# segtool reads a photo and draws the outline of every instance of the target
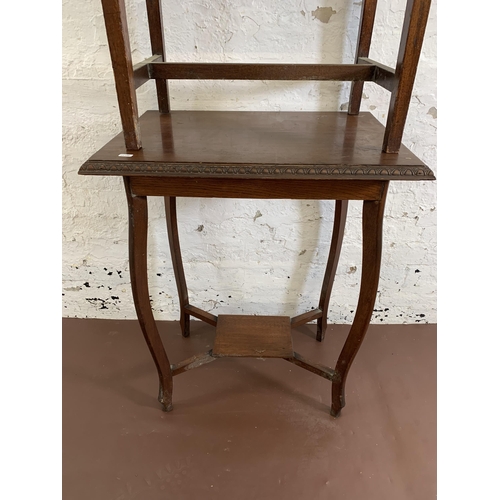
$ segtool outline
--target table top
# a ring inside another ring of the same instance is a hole
[[[139,120],[142,139],[142,149],[138,151],[126,151],[122,132],[120,133],[82,165],[78,173],[86,175],[150,176],[243,178],[366,179],[389,180],[435,180],[433,172],[402,144],[399,154],[382,153],[382,146],[385,129],[368,111],[352,117],[345,112],[275,112],[221,111],[174,111],[163,115],[156,111],[147,111]]]

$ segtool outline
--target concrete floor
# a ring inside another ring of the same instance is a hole
[[[436,325],[372,325],[347,379],[346,406],[337,420],[330,416],[330,382],[281,359],[230,358],[218,360],[174,378],[174,411],[164,414],[156,400],[158,378],[137,321],[63,319],[63,496],[64,500],[249,499],[271,499],[428,500],[436,497]],[[171,364],[211,348],[216,328],[193,321],[191,338],[182,338],[177,323],[159,322],[159,327]],[[313,324],[293,330],[294,349],[310,359],[333,367],[348,330],[346,325],[330,327],[323,344],[315,341]]]

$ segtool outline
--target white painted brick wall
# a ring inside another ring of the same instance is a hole
[[[135,318],[129,279],[126,204],[121,178],[77,176],[79,165],[121,130],[100,1],[63,0],[63,156],[63,315],[67,317]],[[192,303],[215,313],[274,314],[292,315],[316,307],[332,228],[334,202],[194,199],[178,199],[179,225],[187,279]],[[203,0],[179,2],[163,0],[168,60],[232,62],[353,62],[361,1],[331,0],[235,0]],[[373,321],[391,323],[436,322],[436,182],[392,182],[385,217],[383,265]],[[350,84],[333,82],[199,82],[170,81],[172,109],[204,110],[345,110]],[[403,142],[436,172],[436,7],[433,3]],[[178,319],[178,304],[166,236],[162,200],[156,197],[150,200],[150,291],[156,319],[171,320]],[[361,270],[360,223],[360,202],[352,202],[338,273],[329,310],[329,321],[351,323],[356,305]],[[398,47],[405,0],[380,0],[371,57],[393,67]],[[134,63],[150,55],[144,0],[127,0]],[[390,95],[375,84],[367,83],[361,110],[369,110],[384,124]],[[157,109],[153,81],[138,89],[140,110]]]

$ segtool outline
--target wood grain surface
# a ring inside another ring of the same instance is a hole
[[[218,177],[313,178],[358,179],[364,177],[385,180],[433,180],[435,175],[427,166],[404,146],[397,155],[382,153],[381,149],[385,128],[368,111],[352,117],[345,112],[262,112],[176,111],[166,114],[148,110],[140,119],[143,147],[140,151],[126,151],[122,134],[118,135],[91,157],[81,168],[79,173],[90,175],[120,175]]]

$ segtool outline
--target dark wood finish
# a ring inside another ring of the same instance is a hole
[[[147,241],[148,219],[147,198],[134,195],[131,191],[129,180],[124,178],[125,189],[127,197],[129,216],[129,250],[130,276],[134,302],[140,326],[157,369],[159,380],[159,392],[158,399],[164,411],[172,411],[172,393],[173,387],[171,366],[160,337],[151,308],[149,296],[147,273]]]
[[[141,136],[138,121],[138,110],[135,89],[135,84],[131,54],[124,0],[102,0],[102,5],[113,70],[125,144],[127,150],[139,150],[141,146]]]
[[[261,316],[239,315],[218,315],[216,334],[212,355],[216,357],[243,357],[284,358],[293,357],[290,317],[284,316]]]
[[[372,180],[310,180],[305,183],[300,179],[239,179],[229,178],[219,179],[215,178],[189,179],[178,177],[144,177],[130,176],[130,182],[135,194],[143,196],[172,196],[205,197],[253,199],[345,199],[357,200],[368,199],[379,199],[381,195],[384,181]]]
[[[136,63],[133,67],[134,86],[136,90],[148,81],[150,80],[149,71],[149,63],[157,60],[162,58],[158,55],[154,55],[137,64]]]
[[[388,90],[392,90],[395,70],[378,62],[365,57],[359,57],[356,64],[289,64],[201,63],[164,63],[157,57],[140,63],[148,67],[140,74],[147,79],[156,78],[157,82],[172,79],[245,80],[264,80],[299,81],[305,80],[314,81],[352,81],[361,84],[366,81],[372,81],[382,86]]]
[[[338,265],[341,250],[348,209],[348,200],[337,200],[335,206],[334,223],[331,242],[330,249],[320,296],[319,305],[319,309],[323,312],[317,323],[317,331],[316,340],[322,341],[326,332],[328,311],[334,279]]]
[[[355,61],[359,63],[359,58],[364,57],[368,57],[371,43],[377,4],[377,0],[363,0],[360,18],[360,24]],[[351,92],[349,102],[348,114],[355,115],[359,114],[362,97],[364,83],[363,81],[354,82],[351,86]]]
[[[305,80],[334,81],[354,81],[358,80],[371,81],[375,79],[376,65],[365,64],[267,64],[261,63],[257,64],[235,63],[164,63],[156,62],[149,65],[151,78],[178,79],[202,79],[225,80],[274,80],[297,81]]]
[[[183,361],[178,363],[171,366],[173,376],[175,376],[185,372],[191,369],[197,368],[203,365],[211,362],[217,360],[212,355],[212,350],[205,353],[195,355]]]
[[[314,309],[304,313],[291,318],[291,323],[292,327],[295,327],[306,324],[319,318],[324,314],[320,309]]]
[[[165,61],[165,51],[163,35],[163,26],[161,0],[146,0],[147,12],[152,54],[161,56],[161,61]],[[168,89],[168,82],[164,79],[156,79],[156,85],[159,110],[162,113],[168,113],[170,109]]]
[[[264,357],[283,358],[332,382],[332,416],[338,416],[343,406],[346,378],[369,325],[376,297],[381,261],[383,212],[390,180],[434,180],[434,173],[405,147],[400,145],[431,0],[408,0],[396,70],[368,59],[377,0],[364,0],[355,63],[350,65],[282,64],[218,64],[166,62],[160,0],[146,0],[152,56],[139,64],[132,66],[125,13],[124,0],[102,0],[123,130],[80,168],[79,174],[124,176],[129,213],[129,244],[131,283],[139,323],[156,366],[160,383],[159,400],[166,411],[172,410],[172,376],[203,365],[223,356]],[[318,308],[294,317],[271,316],[214,315],[190,304],[182,262],[176,214],[177,196],[274,199],[336,199],[334,227]],[[353,81],[348,112],[211,112],[169,111],[167,79],[171,78],[184,79],[278,80],[332,80]],[[147,196],[165,196],[167,231],[180,304],[180,320],[183,336],[189,336],[190,316],[216,326],[216,337],[212,350],[171,365],[159,336],[150,305],[147,276]],[[363,200],[363,251],[360,295],[354,321],[334,369],[305,359],[292,349],[291,328],[317,319],[317,339],[322,341],[327,325],[327,313],[342,243],[348,204],[352,200]],[[368,113],[359,113],[364,81],[373,81],[393,93],[386,128]],[[156,80],[159,112],[148,111],[139,120],[135,90],[152,77]]]
[[[133,153],[133,157],[119,157],[124,152],[122,135],[117,136],[92,156],[80,169],[80,173],[96,175],[185,176],[192,178],[208,177],[213,179],[220,177],[257,178],[267,182],[268,178],[285,179],[345,179],[416,180],[435,179],[432,171],[404,146],[398,155],[381,153],[380,147],[386,130],[370,113],[364,112],[352,117],[345,112],[245,112],[175,111],[164,115],[149,110],[139,119],[143,136],[143,149]]]
[[[211,325],[216,327],[218,318],[217,316],[200,309],[192,305],[186,305],[185,308],[186,313]]]
[[[189,299],[183,264],[178,232],[176,205],[176,197],[164,197],[167,231],[173,268],[178,294],[180,305],[180,324],[183,337],[189,337],[190,333],[190,315],[186,312],[186,308],[189,304]]]
[[[335,370],[339,375],[332,383],[332,403],[331,414],[335,417],[339,416],[341,410],[345,405],[345,384],[348,372],[360,347],[369,326],[376,298],[380,272],[383,234],[383,217],[386,197],[389,183],[387,183],[382,199],[377,201],[367,200],[363,202],[362,229],[363,248],[362,253],[362,272],[359,298],[354,320],[347,338],[337,362]]]
[[[376,66],[375,75],[375,83],[392,92],[396,83],[395,73],[395,69],[381,63],[372,60],[366,57],[358,57],[358,63],[363,64],[372,64]]]
[[[373,81],[392,92],[386,131],[383,142],[383,152],[396,154],[399,150],[430,6],[430,0],[408,0],[396,70],[368,59],[376,11],[377,0],[363,0],[355,64],[249,64],[187,63],[165,62],[162,17],[160,0],[146,0],[151,44],[153,55],[161,57],[161,62],[156,59],[146,63],[147,71],[142,62],[134,71],[131,59],[124,0],[102,0],[103,8],[124,132],[126,148],[130,150],[141,149],[141,138],[137,122],[138,116],[135,89],[146,81],[148,77],[156,80],[159,109],[161,113],[169,113],[169,103],[167,79],[289,80],[328,80],[353,81],[348,112],[351,116],[359,114],[364,81]]]
[[[407,4],[404,21],[400,46],[398,54],[395,77],[396,84],[391,96],[386,128],[383,145],[383,151],[387,153],[399,153],[414,82],[431,4],[431,0],[407,0]]]
[[[293,357],[285,358],[286,360],[303,368],[331,381],[335,380],[339,377],[335,370],[327,366],[304,359],[301,355],[294,351]]]

